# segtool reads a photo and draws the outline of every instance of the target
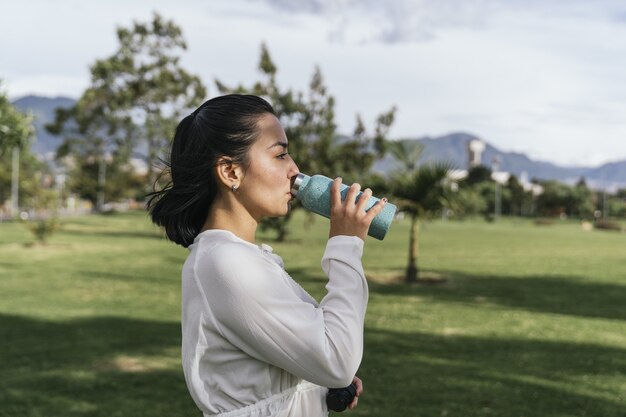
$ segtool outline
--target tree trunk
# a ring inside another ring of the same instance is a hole
[[[18,146],[14,146],[12,150],[12,165],[11,188],[11,215],[14,219],[18,216],[19,208],[19,168],[20,150]]]
[[[286,221],[282,221],[279,223],[278,230],[277,241],[280,242],[284,242],[286,239],[288,233],[286,225],[287,223]]]
[[[417,264],[418,246],[418,240],[419,220],[417,215],[413,215],[411,218],[410,241],[409,242],[409,263],[406,274],[406,283],[413,283],[417,282],[419,275]]]
[[[148,141],[148,148],[147,169],[147,173],[148,185],[151,190],[157,181],[158,175],[154,168],[155,162],[157,158],[158,152],[157,145],[151,137]]]

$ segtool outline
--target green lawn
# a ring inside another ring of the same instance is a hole
[[[407,262],[408,221],[396,223],[383,243],[368,239],[364,261],[371,292],[367,318],[365,355],[360,372],[366,390],[353,416],[496,416],[500,417],[571,416],[625,417],[626,410],[626,234],[613,232],[585,232],[573,221],[535,227],[530,221],[504,220],[496,224],[468,222],[429,223],[421,228],[421,274],[432,283],[407,286],[400,281]],[[187,393],[180,366],[179,289],[180,269],[187,251],[165,241],[142,212],[119,215],[63,219],[63,227],[46,246],[27,246],[33,239],[23,224],[0,223],[0,416],[151,416],[201,416]],[[300,214],[292,222],[290,239],[284,243],[270,242],[268,234],[260,237],[282,255],[292,276],[318,298],[323,295],[325,280],[319,264],[327,233],[327,220],[318,218],[308,227]]]

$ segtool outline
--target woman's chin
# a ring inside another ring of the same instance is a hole
[[[265,218],[277,218],[284,217],[290,213],[292,209],[290,205],[285,206],[282,210],[278,210],[270,214],[263,216]]]

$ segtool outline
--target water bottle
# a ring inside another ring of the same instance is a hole
[[[331,187],[333,180],[323,175],[316,175],[310,176],[299,173],[295,179],[290,192],[301,202],[304,207],[313,212],[330,219]],[[397,208],[391,203],[387,202],[380,213],[374,218],[368,231],[368,235],[380,240],[384,238],[392,222]],[[366,204],[366,210],[368,210],[380,200],[372,195]],[[342,183],[340,192],[342,201],[345,200],[349,186]],[[356,196],[356,202],[361,197],[362,191]]]

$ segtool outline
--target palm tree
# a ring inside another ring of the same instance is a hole
[[[402,164],[402,170],[405,172],[412,172],[416,170],[418,166],[418,162],[423,152],[423,145],[417,141],[411,140],[400,140],[396,141],[391,141],[387,143],[387,148],[396,160]]]
[[[418,251],[418,235],[420,221],[430,213],[443,208],[447,200],[446,184],[450,172],[452,168],[450,164],[442,163],[420,166],[419,162],[424,148],[422,144],[413,140],[401,140],[388,143],[387,148],[395,158],[402,166],[400,170],[391,180],[392,194],[397,198],[398,208],[411,216],[411,223],[409,247],[409,259],[406,275],[406,283],[418,282],[419,272],[417,265]]]
[[[418,253],[418,234],[420,221],[425,218],[428,214],[444,207],[447,199],[446,184],[451,167],[445,163],[436,163],[436,164],[420,166],[397,176],[393,181],[393,194],[397,197],[399,209],[410,215],[411,219],[408,267],[406,273],[406,283],[418,282],[419,274],[417,263]]]

